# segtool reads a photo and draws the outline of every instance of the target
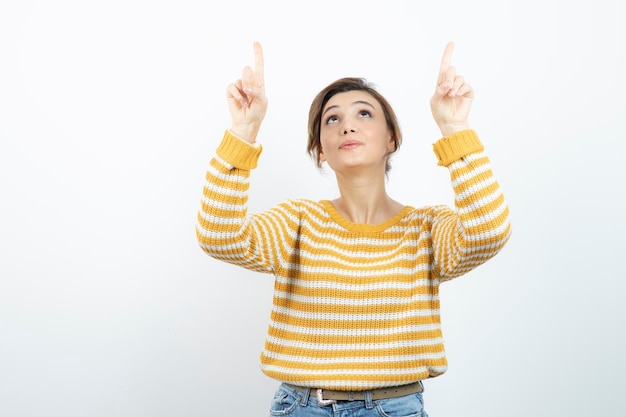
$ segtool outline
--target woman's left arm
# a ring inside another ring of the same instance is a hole
[[[492,171],[490,162],[475,131],[471,130],[463,130],[441,139],[432,146],[439,160],[439,164],[445,166],[449,169],[451,181],[455,196],[455,210],[442,209],[437,212],[432,220],[431,234],[436,273],[443,280],[454,278],[464,274],[496,255],[509,239],[511,232],[509,209],[502,191]]]
[[[442,281],[462,275],[496,255],[508,240],[511,233],[509,209],[501,189],[492,172],[490,161],[484,152],[484,148],[475,131],[469,128],[468,117],[474,95],[473,89],[450,63],[454,45],[451,41],[446,46],[442,59],[435,91],[430,101],[431,111],[443,137],[432,146],[441,166],[448,166],[455,195],[455,211],[443,210],[433,219],[432,234],[436,271]]]

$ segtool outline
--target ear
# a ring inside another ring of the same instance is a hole
[[[387,147],[389,153],[394,152],[395,152],[396,148],[395,140],[393,135],[390,135],[390,136]]]
[[[319,159],[320,163],[322,163],[326,162],[326,159],[322,148],[320,147],[319,155]]]

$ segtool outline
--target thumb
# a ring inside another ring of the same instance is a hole
[[[243,68],[242,75],[242,85],[245,91],[247,90],[246,87],[252,87],[252,86],[254,79],[254,74],[252,68],[248,66],[247,66]]]

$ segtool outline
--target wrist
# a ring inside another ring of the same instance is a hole
[[[461,131],[470,129],[468,123],[461,123],[457,124],[445,124],[439,125],[439,128],[441,132],[443,137],[449,136],[453,134],[457,133]]]
[[[229,129],[232,134],[245,141],[249,143],[254,144],[256,140],[256,137],[258,133],[260,126],[253,124],[239,124],[233,123]]]

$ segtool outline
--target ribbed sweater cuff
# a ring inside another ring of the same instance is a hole
[[[262,145],[253,145],[239,138],[227,130],[226,130],[222,141],[216,151],[218,156],[236,168],[246,170],[250,170],[257,167],[257,163],[262,150]]]
[[[433,149],[439,161],[437,165],[448,166],[453,162],[472,153],[483,151],[484,147],[478,137],[475,131],[467,129],[442,138],[433,144]]]

